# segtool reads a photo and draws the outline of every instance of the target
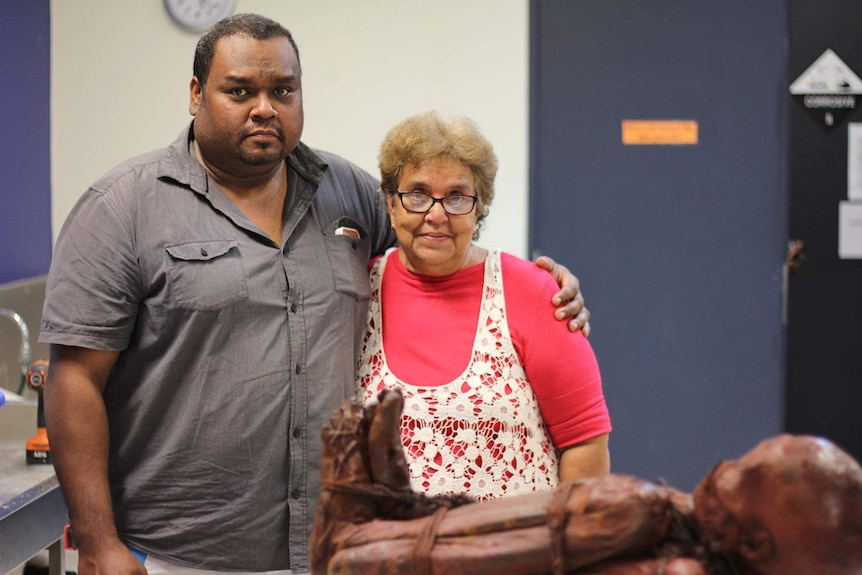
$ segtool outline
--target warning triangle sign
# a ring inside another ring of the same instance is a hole
[[[817,94],[862,94],[862,81],[844,62],[833,50],[828,49],[790,85],[790,93],[794,95]]]
[[[862,95],[862,81],[832,49],[828,49],[807,68],[791,85],[789,90],[793,97],[815,118],[822,122],[824,128],[831,129],[856,108],[857,95]]]

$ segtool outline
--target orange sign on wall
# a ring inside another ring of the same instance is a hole
[[[696,145],[698,141],[698,122],[689,120],[622,120],[622,142],[626,145]]]

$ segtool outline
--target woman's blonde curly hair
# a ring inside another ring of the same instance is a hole
[[[436,110],[405,119],[390,129],[381,146],[378,158],[381,177],[379,191],[385,200],[390,200],[395,193],[399,191],[398,186],[404,167],[409,164],[419,168],[444,156],[460,162],[471,170],[474,176],[477,197],[477,229],[474,239],[478,236],[478,231],[482,221],[487,215],[494,196],[494,182],[498,166],[497,158],[489,141],[483,136],[475,122],[465,117],[457,117],[446,120]]]

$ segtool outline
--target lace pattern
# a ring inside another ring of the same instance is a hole
[[[444,385],[423,387],[401,381],[389,370],[382,344],[381,280],[389,253],[373,265],[370,276],[372,293],[369,303],[368,324],[363,338],[357,376],[358,397],[366,404],[376,402],[376,395],[381,389],[400,387],[405,401],[401,430],[413,489],[432,495],[447,493],[466,492],[480,500],[496,498],[550,488],[558,484],[558,457],[540,413],[539,406],[511,340],[507,322],[499,251],[495,250],[486,258],[482,303],[471,359],[467,368],[459,378]]]

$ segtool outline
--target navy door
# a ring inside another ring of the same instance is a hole
[[[786,150],[787,79],[786,68],[787,5],[783,0],[652,0],[533,0],[531,7],[531,149],[530,246],[534,254],[546,252],[565,262],[580,278],[593,316],[591,341],[597,352],[615,430],[611,436],[612,471],[662,479],[681,489],[691,489],[719,459],[739,456],[761,439],[781,432],[784,377],[784,328],[782,322],[782,272],[787,243]],[[678,120],[697,123],[696,145],[624,145],[620,127],[624,120]]]

